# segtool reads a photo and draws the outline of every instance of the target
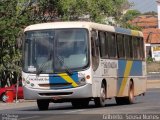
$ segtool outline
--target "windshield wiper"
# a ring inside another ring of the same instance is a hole
[[[37,74],[38,75],[42,73],[44,68],[45,70],[49,65],[50,60],[46,62],[41,65],[37,71],[36,75]]]
[[[63,60],[62,57],[61,57],[57,55],[58,56],[56,56],[61,63],[62,63],[65,68],[66,69],[64,69],[69,76],[73,75],[73,72],[68,68],[69,67],[65,65]]]
[[[51,64],[49,64],[51,61],[51,56],[50,54],[48,60],[41,65],[37,71],[36,75],[38,75],[42,73],[44,68],[45,69]]]

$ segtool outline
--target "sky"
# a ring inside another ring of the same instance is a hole
[[[131,9],[135,9],[140,11],[142,13],[153,11],[157,12],[157,5],[156,1],[158,0],[127,0],[130,2],[134,2],[134,5],[136,6],[131,7]]]

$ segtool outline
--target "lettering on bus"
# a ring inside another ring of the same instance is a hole
[[[116,73],[117,67],[118,66],[116,62],[102,62],[103,74],[104,75],[108,76],[112,73],[113,75],[115,71]]]
[[[31,78],[33,77],[29,78],[28,79],[28,80],[33,81],[48,81],[49,79],[45,77],[35,78]]]
[[[117,68],[117,63],[115,62],[103,62],[102,65],[104,68]]]

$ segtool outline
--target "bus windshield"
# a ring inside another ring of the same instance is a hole
[[[82,69],[84,69],[89,63],[88,50],[89,52],[88,45],[88,33],[86,29],[81,29],[75,28],[77,29],[58,29],[52,30],[54,29],[45,30],[41,30],[27,31],[25,32],[23,58],[23,71],[31,73],[37,73],[35,72],[46,73],[51,73],[66,72],[66,68],[72,71]]]

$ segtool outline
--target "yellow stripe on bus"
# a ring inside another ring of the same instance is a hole
[[[134,30],[131,30],[131,35],[135,36],[139,36],[139,32]]]
[[[120,88],[118,95],[119,97],[122,96],[127,83],[127,80],[131,70],[133,61],[127,61],[125,70],[123,78],[122,83],[120,87]]]
[[[74,80],[67,74],[65,73],[60,73],[62,74],[58,74],[59,76],[69,83],[73,83],[72,84],[73,87],[77,87],[78,86]]]

